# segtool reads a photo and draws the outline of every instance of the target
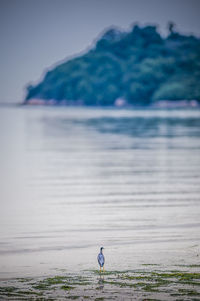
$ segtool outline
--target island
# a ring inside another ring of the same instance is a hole
[[[135,25],[127,32],[114,27],[107,29],[98,40],[93,43],[87,52],[72,59],[69,59],[48,70],[42,80],[37,85],[28,85],[24,104],[61,105],[107,106],[141,106],[156,105],[161,106],[175,103],[174,104],[197,106],[200,104],[200,39],[193,35],[189,35],[181,34],[175,30],[174,23],[169,23],[168,34],[165,38],[159,33],[156,26],[143,26]]]

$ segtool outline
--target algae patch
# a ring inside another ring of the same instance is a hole
[[[2,281],[2,285],[0,288],[0,299],[15,300],[34,300],[38,301],[43,300],[61,300],[66,299],[75,300],[80,298],[81,300],[85,299],[97,301],[104,300],[119,300],[127,297],[127,301],[130,298],[141,300],[149,300],[158,300],[163,299],[168,300],[172,300],[176,297],[182,300],[193,300],[199,298],[200,294],[200,273],[195,270],[195,272],[190,271],[186,272],[174,270],[168,271],[162,269],[158,270],[154,269],[149,270],[137,269],[139,270],[111,271],[107,271],[101,274],[95,270],[84,272],[80,275],[70,274],[63,274],[52,277],[42,277],[38,279],[32,279],[20,278],[9,281]]]

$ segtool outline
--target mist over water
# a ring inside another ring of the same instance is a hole
[[[0,123],[1,129],[0,138],[2,142],[0,160],[1,166],[0,175],[1,179],[0,214],[0,277],[12,277],[18,275],[26,275],[49,274],[59,268],[75,271],[97,267],[96,258],[100,246],[105,246],[106,269],[133,269],[144,263],[161,263],[167,265],[195,262],[200,240],[200,132],[200,110],[127,110],[54,107],[14,107],[0,109]]]

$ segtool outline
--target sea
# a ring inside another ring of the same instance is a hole
[[[117,270],[136,269],[141,266],[159,264],[167,268],[182,265],[199,263],[200,249],[200,109],[133,109],[68,107],[16,106],[0,106],[0,279],[29,276],[52,275],[59,271],[76,272],[87,270],[98,269],[97,258],[100,247],[104,246],[105,270]]]

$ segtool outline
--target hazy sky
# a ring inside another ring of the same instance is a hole
[[[33,83],[38,81],[47,69],[56,63],[70,56],[78,54],[88,48],[92,43],[95,38],[107,27],[114,25],[118,26],[125,30],[129,30],[132,23],[137,22],[142,25],[150,23],[158,24],[162,33],[166,34],[166,25],[169,20],[176,22],[178,30],[184,33],[193,33],[200,36],[200,0],[0,0],[0,102],[21,102],[25,94],[24,86],[28,83]]]

